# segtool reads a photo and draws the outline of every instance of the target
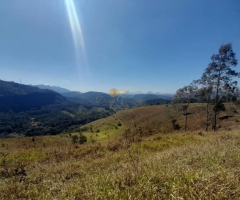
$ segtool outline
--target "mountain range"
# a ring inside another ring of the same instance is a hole
[[[174,95],[162,94],[120,94],[119,97],[112,97],[107,93],[91,91],[84,93],[79,92],[75,91],[71,91],[67,89],[56,86],[43,85],[39,85],[33,86],[20,84],[12,82],[0,81],[0,112],[6,112],[10,110],[14,112],[19,112],[28,110],[34,108],[38,109],[43,106],[70,101],[84,106],[90,108],[94,106],[98,106],[111,107],[113,104],[120,105],[120,99],[125,101],[128,106],[133,106],[140,101],[142,102],[152,100],[160,99],[165,100],[171,100]],[[163,101],[153,101],[156,102],[165,102]]]
[[[101,96],[102,96],[107,99],[112,99],[109,94],[101,92],[90,91],[85,93],[83,93],[76,91],[71,91],[67,89],[56,86],[42,85],[34,85],[42,89],[47,89],[55,91],[59,93],[63,96],[69,99],[74,99],[76,100],[77,98],[84,99],[88,100],[93,103],[96,99],[96,97]],[[172,99],[174,95],[172,94],[162,93],[156,92],[158,93],[154,93],[150,91],[149,92],[144,94],[139,91],[135,93],[123,94],[118,95],[121,96],[125,98],[132,98],[136,100],[147,101],[147,100],[160,99],[165,99],[170,100]]]
[[[36,135],[57,134],[74,130],[76,127],[107,116],[116,113],[116,111],[136,107],[149,105],[166,104],[171,102],[171,96],[167,95],[147,94],[122,94],[117,97],[112,97],[107,93],[91,91],[84,93],[82,93],[55,86],[45,86],[43,85],[33,86],[0,80],[0,137],[6,137],[10,134],[15,133],[19,135],[32,136]],[[104,107],[102,112],[98,111],[99,107]]]
[[[80,94],[83,92],[76,91],[72,91],[68,89],[57,86],[43,85],[35,85],[35,86],[40,88],[41,89],[47,89],[52,90],[61,94],[67,97],[80,97]],[[157,92],[155,93],[150,91],[146,93],[140,92],[142,91],[139,91],[135,92],[131,92],[128,94],[122,94],[120,95],[126,97],[131,98],[135,95],[140,95],[138,94],[145,95],[151,94],[153,95],[157,95],[157,96],[162,98],[171,99],[174,95],[175,94],[167,93],[161,93]],[[106,92],[105,94],[107,94]]]
[[[28,110],[34,108],[38,108],[51,104],[61,103],[67,101],[67,99],[58,93],[52,90],[40,89],[37,87],[15,83],[16,82],[9,82],[0,80],[0,112],[6,112],[10,110],[14,112],[19,112]]]
[[[42,85],[35,85],[33,86],[37,87],[41,89],[45,89],[52,90],[59,93],[64,93],[71,92],[71,90],[68,90],[68,89],[56,86],[45,85],[41,84]]]

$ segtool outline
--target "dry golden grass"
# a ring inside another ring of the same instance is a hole
[[[112,137],[107,140],[103,138],[95,143],[91,143],[72,145],[70,135],[47,136],[35,137],[33,142],[32,138],[0,139],[0,160],[0,199],[130,199],[240,199],[240,131],[227,131],[223,129],[237,128],[237,114],[232,118],[221,122],[223,128],[217,132],[209,132],[199,131],[194,128],[201,122],[192,119],[195,111],[202,107],[196,104],[191,109],[192,114],[189,118],[189,131],[185,133],[178,131],[163,134],[159,127],[164,127],[165,132],[170,132],[172,127],[168,125],[170,119],[182,116],[174,110],[170,112],[166,106],[152,106],[133,109],[133,114],[128,110],[116,114],[115,116],[93,122],[94,130],[100,129],[100,135],[107,131],[107,125],[112,127],[119,121],[124,123],[119,132],[114,132],[111,136],[118,135],[118,137]],[[126,143],[126,139],[121,134],[125,129],[131,127],[133,132],[140,126],[145,130],[152,129],[151,135],[145,134],[138,142]],[[139,122],[136,126],[131,124],[133,120],[138,117]],[[161,121],[161,126],[154,122]]]
[[[7,156],[5,168],[10,169],[15,169],[19,163],[25,164],[26,176],[24,180],[21,180],[21,175],[3,177],[4,170],[1,166],[0,193],[0,199],[119,199],[240,199],[240,132],[235,132],[210,132],[203,135],[197,133],[161,134],[146,138],[141,143],[141,147],[138,166],[133,165],[136,153],[135,148],[137,144],[133,143],[131,147],[127,148],[123,145],[124,141],[111,142],[102,144],[100,143],[80,145],[72,145],[70,138],[57,136],[46,136],[50,140],[45,140],[40,137],[36,137],[34,143],[31,138],[9,139],[1,140],[0,143],[8,144],[8,147],[1,147],[0,151],[11,153]],[[132,159],[129,155],[129,151],[133,155]],[[30,144],[27,149],[25,143],[26,143]]]
[[[173,126],[171,122],[172,119],[176,119],[178,124],[184,129],[185,118],[180,110],[181,105],[176,105],[175,107],[171,105],[165,106],[167,105],[158,105],[154,106],[149,106],[131,109],[130,110],[122,111],[116,114],[116,117],[122,121],[126,127],[134,127],[141,126],[147,132],[151,131],[153,133],[170,133],[174,131]],[[188,112],[193,114],[188,115],[188,123],[187,130],[192,131],[201,130],[205,130],[205,119],[206,113],[204,104],[194,103],[189,106]],[[220,129],[224,130],[235,129],[240,129],[240,122],[236,122],[240,117],[239,113],[240,111],[239,107],[231,104],[226,104],[227,111],[220,113],[219,117],[227,115],[234,116],[225,120],[218,120],[217,125],[222,127]],[[234,108],[239,112],[237,113],[232,112],[233,108]]]
[[[89,131],[84,133],[88,138],[89,141],[90,137],[97,141],[107,141],[111,139],[115,140],[120,138],[118,136],[122,133],[128,128],[134,128],[141,127],[145,136],[154,135],[160,133],[165,133],[180,132],[175,130],[171,122],[173,118],[177,120],[176,124],[177,122],[181,127],[180,131],[184,130],[185,118],[180,110],[182,105],[171,106],[173,105],[157,105],[153,106],[150,106],[135,108],[127,110],[121,111],[112,116],[102,119],[100,119],[83,126],[84,127],[88,127],[93,126],[94,135]],[[188,112],[192,113],[188,116],[188,120],[187,131],[194,131],[205,130],[206,108],[205,104],[196,103],[190,104]],[[217,120],[217,126],[219,130],[236,130],[240,129],[240,109],[238,106],[231,104],[225,104],[227,111],[225,112],[221,112],[218,117],[227,116],[225,115],[232,116],[226,120]],[[123,124],[116,130],[115,127],[119,123]],[[237,113],[233,112],[233,109],[236,109]],[[96,134],[97,129],[101,132]],[[211,128],[209,126],[209,131]]]

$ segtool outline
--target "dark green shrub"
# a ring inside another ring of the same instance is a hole
[[[178,130],[182,127],[178,124],[175,124],[174,126],[174,130]]]
[[[176,121],[178,120],[174,119],[170,122],[174,125],[173,126],[174,130],[179,130],[181,128],[179,124],[176,124]]]
[[[172,119],[171,123],[174,125],[172,126],[174,126],[177,120],[176,119]]]
[[[89,130],[90,128],[90,132],[93,132],[93,125],[90,125]]]
[[[74,135],[70,138],[72,138],[72,143],[74,144],[78,143],[78,136],[76,135]]]
[[[80,134],[79,139],[79,143],[82,144],[86,142],[87,142],[87,137],[82,134]]]

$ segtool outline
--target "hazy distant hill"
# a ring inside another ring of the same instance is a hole
[[[165,99],[150,99],[152,100],[147,100],[143,102],[143,105],[146,105],[144,106],[149,105],[156,105],[167,104],[171,103],[171,100]]]
[[[95,106],[94,105],[94,104],[87,100],[82,98],[74,97],[65,97],[66,99],[74,103],[82,105],[86,108],[90,109]]]
[[[81,94],[83,94],[77,91],[68,91],[70,92],[65,92],[60,94],[64,96],[64,97],[68,97],[81,98]]]
[[[100,92],[96,92],[90,91],[89,92],[83,93],[81,94],[81,98],[86,99],[93,103],[94,103],[96,102],[98,98],[102,98],[103,97],[105,99],[115,99],[108,94]]]
[[[63,93],[72,92],[70,90],[56,86],[42,85],[43,84],[39,85],[35,85],[33,86],[37,87],[41,89],[45,89],[52,90],[59,93]]]
[[[64,96],[69,100],[70,100],[76,103],[79,103],[85,106],[91,106],[96,105],[100,106],[111,107],[110,102],[113,102],[112,105],[122,105],[130,107],[145,105],[153,105],[169,103],[172,98],[172,96],[163,94],[158,95],[154,94],[134,94],[136,95],[128,94],[121,94],[117,97],[113,98],[109,94],[100,92],[96,92],[90,91],[91,92],[82,93],[70,92],[61,94]]]
[[[74,91],[72,92],[62,93],[63,96],[71,100],[72,99],[76,99],[74,100],[80,99],[84,99],[91,103],[91,104],[95,104],[96,100],[101,98],[106,99],[114,99],[108,94],[100,92],[96,92],[90,91],[85,93],[75,92]]]
[[[61,103],[66,101],[66,99],[58,93],[50,90],[46,90],[40,89],[37,87],[15,83],[14,82],[0,81],[0,112],[6,112],[10,110],[17,112],[25,111],[34,108],[40,108],[41,106],[45,106],[51,104],[57,103]]]
[[[144,101],[156,99],[166,99],[171,100],[173,97],[174,96],[161,94],[160,95],[152,94],[137,94],[132,98],[137,99]]]

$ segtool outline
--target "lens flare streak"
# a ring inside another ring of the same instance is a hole
[[[86,67],[87,67],[87,63],[86,54],[85,45],[83,37],[82,31],[77,14],[73,0],[65,0],[68,16],[71,29],[73,37],[74,44],[75,46],[76,56],[78,64],[80,64],[81,58],[80,58],[82,54],[83,61]]]

